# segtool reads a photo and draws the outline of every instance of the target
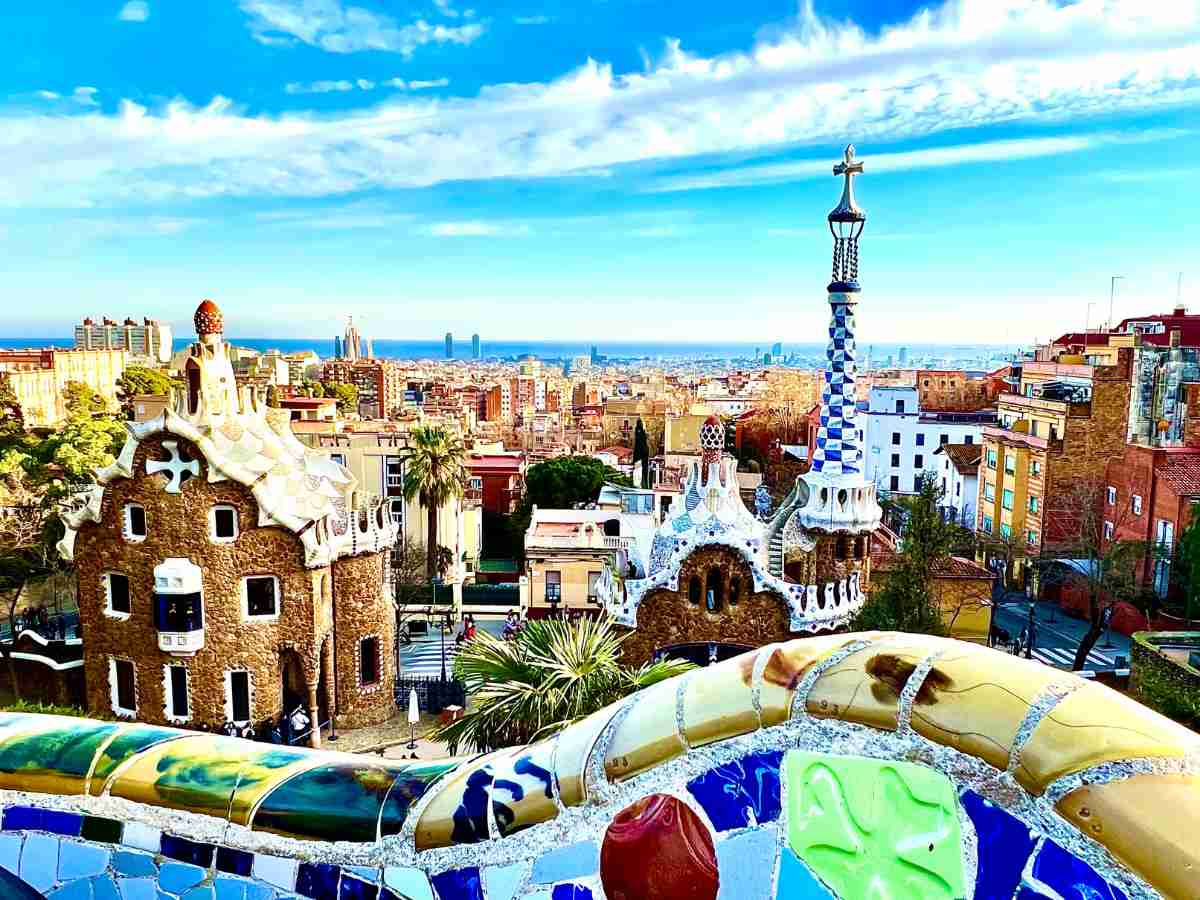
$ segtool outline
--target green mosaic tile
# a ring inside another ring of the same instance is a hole
[[[120,727],[115,724],[103,724],[85,720],[43,716],[39,717],[18,717],[8,721],[0,732],[0,787],[66,794],[82,792],[82,785],[98,749]]]
[[[138,724],[125,727],[108,745],[97,759],[90,785],[91,795],[100,795],[107,778],[124,762],[132,756],[150,747],[168,740],[178,740],[188,733],[159,727]]]
[[[339,761],[302,772],[272,790],[256,808],[251,828],[292,837],[329,841],[374,842],[377,838],[381,811],[389,790],[398,773],[395,768],[369,762],[343,762]]]
[[[790,847],[843,900],[868,900],[878,897],[951,900],[965,896],[960,825],[955,787],[946,776],[930,768],[912,763],[792,751],[787,752],[784,767],[787,790],[788,839]]]

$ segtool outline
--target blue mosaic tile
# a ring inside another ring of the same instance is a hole
[[[804,863],[799,860],[789,848],[783,847],[780,858],[779,875],[776,896],[790,900],[833,900],[833,895],[825,889]]]
[[[476,866],[444,872],[431,876],[431,882],[439,900],[483,900],[483,896],[479,870]]]
[[[532,882],[545,884],[576,879],[594,874],[599,868],[599,847],[592,841],[585,841],[548,851],[540,856],[534,863],[532,874]]]
[[[47,895],[48,900],[92,900],[92,894],[91,887],[86,880],[79,880],[60,887]],[[0,883],[0,890],[7,890],[10,886],[6,884]]]
[[[122,900],[155,900],[159,895],[154,879],[148,878],[124,878],[118,880],[118,887]]]
[[[111,876],[107,875],[102,875],[91,879],[91,883],[93,900],[121,900],[118,894],[117,888]]]
[[[341,882],[339,900],[377,900],[379,891],[378,886],[372,883],[367,882],[344,873]]]
[[[687,786],[689,791],[702,806],[717,831],[725,831],[773,821],[779,817],[781,811],[780,778],[779,771],[783,752],[752,753],[736,761],[716,767],[690,781]]]
[[[120,821],[103,817],[84,815],[80,836],[88,840],[103,843],[115,844],[121,842],[123,825]]]
[[[245,900],[273,900],[276,896],[274,890],[263,885],[252,882],[246,883],[246,891]]]
[[[574,884],[560,884],[553,888],[551,896],[552,900],[593,900],[593,895],[591,890],[585,886]]]
[[[1029,873],[1023,879],[1015,900],[1059,900],[1127,900],[1126,895],[1119,889],[1109,884],[1087,864],[1052,841],[1044,840],[1031,864]]]
[[[214,845],[194,842],[178,836],[163,834],[161,838],[160,847],[162,854],[176,860],[205,868],[209,868],[212,864],[214,853]]]
[[[341,872],[338,866],[325,864],[301,863],[298,870],[295,888],[296,892],[313,900],[338,900],[338,884]]]
[[[348,865],[342,868],[344,872],[348,872],[365,881],[373,883],[378,883],[379,879],[379,869],[372,867]]]
[[[520,885],[526,866],[519,865],[491,866],[484,869],[482,875],[488,900],[512,900],[517,889]]]
[[[298,862],[293,859],[268,855],[269,854],[256,854],[252,871],[254,877],[288,891],[294,890],[295,885]]]
[[[769,900],[773,895],[773,882],[775,867],[775,859],[778,848],[778,835],[774,826],[743,833],[719,842],[716,846],[718,869],[720,874],[717,900]]]
[[[180,900],[215,900],[213,887],[209,885],[205,885],[194,888],[182,896]]]
[[[1011,900],[1018,886],[1026,862],[1036,843],[1025,824],[1001,808],[971,791],[964,791],[959,800],[974,825],[978,840],[977,867],[975,894],[976,900]]]
[[[99,874],[105,871],[109,863],[110,853],[107,849],[91,845],[65,841],[60,844],[58,871],[59,880],[67,881]]]
[[[488,812],[490,788],[494,779],[494,774],[489,766],[483,766],[469,775],[458,807],[453,814],[453,824],[452,839],[457,844],[466,844],[489,840]]]
[[[250,876],[253,864],[254,858],[252,853],[224,846],[218,846],[216,852],[216,868],[220,871],[246,877]]]
[[[127,822],[124,827],[121,842],[126,846],[143,850],[156,854],[160,852],[162,841],[161,831],[141,823],[133,822]]]
[[[216,900],[245,900],[245,890],[246,886],[245,882],[233,879],[223,878],[217,878],[214,883]]]
[[[412,900],[433,900],[433,892],[428,878],[424,872],[415,868],[403,867],[386,867],[384,871],[384,883],[387,887]]]
[[[202,881],[205,876],[205,870],[197,866],[178,862],[165,862],[161,868],[159,876],[159,885],[163,890],[173,893],[182,893]]]
[[[83,822],[83,815],[55,810],[48,810],[25,806],[12,806],[5,808],[3,815],[3,829],[22,831],[45,831],[67,836],[79,836]]]
[[[157,875],[157,867],[153,857],[148,854],[122,850],[118,850],[113,854],[112,865],[113,869],[119,874],[130,876],[153,877]]]
[[[20,878],[36,889],[45,892],[55,884],[58,860],[58,838],[35,833],[27,835],[23,846],[18,874]]]
[[[19,867],[20,853],[24,835],[19,834],[0,834],[0,868],[16,873]]]

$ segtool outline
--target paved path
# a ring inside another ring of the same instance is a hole
[[[1051,603],[1041,602],[1035,604],[1036,639],[1033,656],[1043,663],[1064,669],[1071,669],[1076,651],[1089,626],[1087,620],[1072,616]],[[1085,668],[1097,671],[1110,671],[1128,667],[1130,638],[1116,632],[1110,632],[1102,635],[1089,654]],[[1022,595],[1011,595],[994,607],[993,622],[1016,638],[1028,624],[1030,601]],[[1122,664],[1118,657],[1125,657]]]
[[[442,642],[437,637],[415,641],[400,648],[401,677],[440,676],[442,669]],[[448,676],[452,675],[453,663],[456,647],[452,636],[445,639],[445,649],[446,671]]]

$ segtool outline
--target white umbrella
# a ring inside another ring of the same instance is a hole
[[[419,701],[417,692],[414,688],[410,690],[408,713],[408,722],[410,726],[410,742],[407,749],[413,750],[416,748],[415,735],[415,729],[420,720]]]

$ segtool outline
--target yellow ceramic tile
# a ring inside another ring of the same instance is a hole
[[[584,770],[588,758],[601,732],[620,708],[620,704],[614,704],[595,713],[562,732],[557,738],[554,756],[554,767],[562,803],[567,806],[582,805],[587,798]]]
[[[620,781],[681,755],[686,748],[678,732],[676,712],[678,680],[670,679],[638,692],[631,710],[616,728],[605,759],[605,771],[608,778]]]
[[[821,674],[808,695],[806,708],[811,716],[826,718],[835,718],[893,731],[897,726],[900,691],[908,676],[924,657],[939,647],[935,639],[923,636],[898,634],[885,637],[850,655]]]
[[[72,717],[0,713],[0,788],[66,795],[83,793],[86,778],[96,754],[122,726],[114,723],[103,723]]]
[[[1180,757],[1190,750],[1200,751],[1200,737],[1140,704],[1100,684],[1090,683],[1065,698],[1040,721],[1023,750],[1016,778],[1032,793],[1041,794],[1047,785],[1056,779],[1102,763],[1139,757],[1160,758]]]
[[[519,753],[521,748],[506,748],[480,757],[459,767],[449,779],[440,786],[434,798],[424,810],[417,823],[414,840],[416,849],[421,850],[478,842],[489,839],[488,815],[491,798],[491,786],[494,776],[492,766],[505,758]]]
[[[558,815],[558,808],[553,795],[553,758],[554,741],[550,740],[533,745],[496,762],[491,802],[495,821],[500,834],[506,835],[554,818]]]
[[[267,793],[294,775],[321,764],[326,758],[325,754],[305,748],[252,744],[244,755],[230,807],[230,821],[242,825],[248,824],[257,805]]]
[[[684,732],[689,745],[698,746],[756,730],[759,726],[759,719],[753,703],[751,684],[756,653],[748,653],[715,665],[694,671],[688,678],[684,694]]]
[[[133,757],[131,764],[116,775],[108,791],[109,795],[143,803],[225,818],[237,780],[238,771],[255,749],[254,743],[207,733],[158,744]]]
[[[767,646],[760,653],[770,653],[763,672],[760,687],[760,704],[763,727],[781,724],[788,719],[796,687],[808,671],[822,659],[861,636],[857,635],[834,635],[799,639],[783,644]]]
[[[1030,705],[1047,686],[1066,677],[1063,673],[1050,667],[1002,653],[968,645],[958,645],[938,658],[913,706],[912,727],[916,732],[929,739],[982,759],[998,769],[1005,770],[1008,764],[1010,749]]]
[[[1112,783],[1081,788],[1063,797],[1057,804],[1058,811],[1082,831],[1108,848],[1114,856],[1152,885],[1165,897],[1196,897],[1200,877],[1200,775],[1141,775]]]

